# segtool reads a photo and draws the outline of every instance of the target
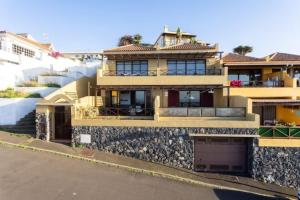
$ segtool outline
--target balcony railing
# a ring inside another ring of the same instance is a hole
[[[99,115],[104,116],[152,116],[154,115],[154,111],[153,108],[143,108],[139,107],[133,108],[112,107],[104,107],[99,109]]]
[[[284,87],[284,82],[283,80],[279,80],[275,81],[276,80],[260,81],[245,81],[233,80],[229,82],[232,87]]]
[[[161,70],[161,75],[178,75],[182,76],[187,75],[187,76],[198,75],[222,75],[222,69],[220,68],[210,68],[212,69],[208,69],[190,70],[185,69],[179,70],[180,69],[173,70],[169,69],[165,70]]]
[[[262,137],[282,138],[300,138],[300,127],[295,127],[277,126],[261,126],[259,129],[259,135]]]
[[[205,107],[177,107],[175,108],[160,108],[160,116],[173,117],[245,117],[246,115],[246,109],[241,107],[235,108],[225,108]]]
[[[158,74],[164,76],[164,75],[171,76],[194,76],[213,75],[222,75],[223,72],[221,68],[211,68],[213,69],[209,69],[189,70],[169,70],[171,69],[163,70],[135,70],[137,71],[132,70],[124,71],[125,70],[120,71],[116,70],[104,70],[103,73],[104,76],[157,76]]]
[[[130,71],[132,70],[128,71],[124,71],[110,70],[104,70],[103,73],[104,76],[156,76],[157,74],[157,70],[146,70]]]

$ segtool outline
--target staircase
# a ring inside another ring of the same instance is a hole
[[[17,125],[4,125],[0,126],[0,130],[1,130],[14,133],[30,134],[34,135],[36,131],[35,122],[35,110],[33,110],[33,111],[29,113],[18,121],[16,124]]]

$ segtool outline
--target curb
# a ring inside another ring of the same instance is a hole
[[[45,152],[53,154],[70,158],[89,162],[108,166],[127,170],[127,171],[149,175],[156,177],[160,177],[168,179],[196,185],[201,186],[219,189],[224,190],[228,190],[242,192],[249,193],[266,197],[277,197],[273,195],[272,195],[254,192],[249,191],[235,188],[226,186],[222,186],[218,185],[195,180],[188,178],[181,177],[161,172],[158,172],[132,167],[126,165],[122,165],[114,163],[103,161],[98,160],[84,157],[65,153],[60,152],[51,150],[34,147],[29,146],[22,144],[18,144],[2,141],[0,139],[0,145],[8,145],[24,149],[28,149],[34,151]],[[288,199],[292,199],[294,198],[290,198]]]

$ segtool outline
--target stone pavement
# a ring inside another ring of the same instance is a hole
[[[79,156],[90,158],[98,160],[141,169],[174,175],[180,177],[188,178],[194,180],[203,182],[209,184],[219,185],[225,187],[235,188],[241,190],[248,191],[261,194],[270,195],[281,197],[295,198],[296,192],[294,189],[283,187],[277,185],[271,184],[267,184],[257,181],[253,180],[252,178],[240,176],[227,175],[215,173],[202,173],[194,172],[187,170],[170,167],[159,164],[126,157],[114,154],[101,151],[93,151],[88,149],[78,148],[73,148],[69,146],[62,144],[47,142],[40,140],[36,140],[25,135],[19,136],[12,134],[0,131],[0,141],[4,141],[19,144],[60,152],[69,154]]]

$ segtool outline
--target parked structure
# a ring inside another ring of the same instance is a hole
[[[71,95],[68,88],[63,88],[37,104],[37,137],[52,140],[70,139],[73,145],[85,144],[86,146],[137,158],[198,171],[250,173],[255,178],[264,179],[266,172],[258,173],[260,160],[265,152],[258,145],[266,146],[275,145],[271,139],[262,141],[259,137],[260,115],[253,113],[253,105],[254,99],[243,93],[244,87],[238,87],[232,83],[242,84],[238,81],[230,82],[228,78],[233,76],[234,68],[229,62],[229,56],[224,57],[224,63],[217,44],[213,45],[203,42],[195,42],[195,35],[181,32],[171,32],[165,29],[153,45],[128,45],[110,49],[104,51],[103,56],[107,60],[98,71],[95,84],[90,80],[86,80],[79,84],[74,83]],[[286,74],[286,80],[284,84],[291,85],[286,93],[293,97],[295,79],[291,78]],[[292,178],[299,172],[299,168],[289,170],[290,176],[287,180],[294,179],[293,184],[280,183],[286,185],[298,185],[299,181]],[[294,138],[292,146],[285,140],[287,146],[299,147],[299,139]],[[296,162],[297,158],[291,154],[287,154]],[[66,127],[68,131],[61,132],[61,127]],[[81,93],[75,98],[71,97],[77,92]],[[238,57],[234,54],[230,57]]]

